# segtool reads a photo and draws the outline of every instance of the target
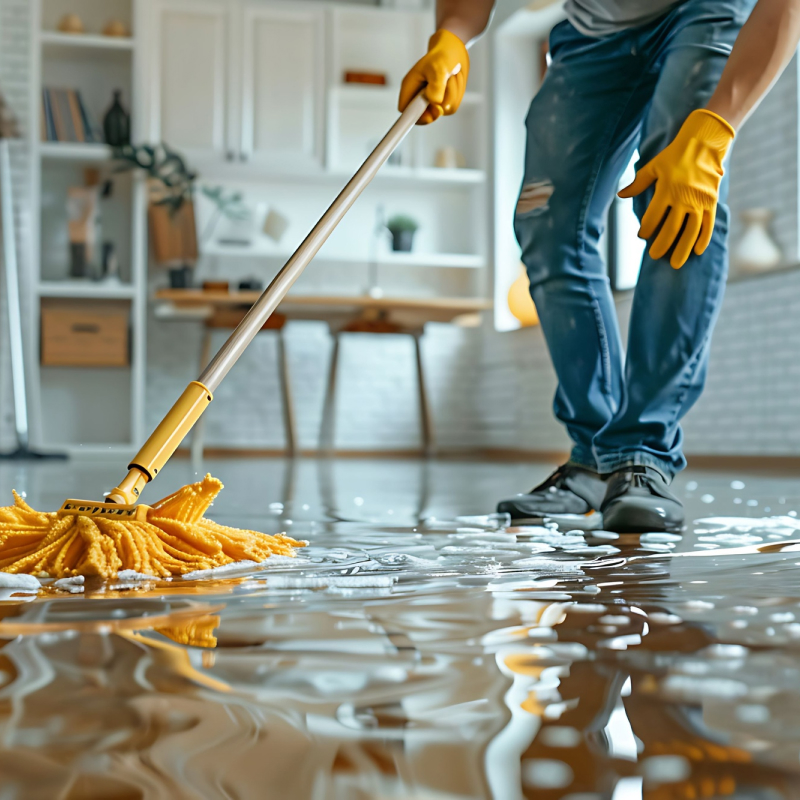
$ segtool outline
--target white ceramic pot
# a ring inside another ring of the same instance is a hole
[[[744,224],[744,232],[734,252],[734,263],[739,274],[755,274],[771,270],[782,262],[782,252],[771,236],[769,229],[769,224],[774,214],[772,210],[765,208],[755,208],[742,211],[739,216]]]

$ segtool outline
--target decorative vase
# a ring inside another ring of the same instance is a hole
[[[737,270],[740,274],[755,274],[768,271],[782,262],[782,252],[771,236],[769,229],[769,224],[774,214],[772,210],[767,208],[746,209],[740,213],[740,217],[745,226],[743,235],[736,247],[734,259]]]
[[[103,35],[110,37],[119,37],[121,38],[130,36],[129,30],[122,21],[114,19],[108,21],[103,29]]]
[[[464,168],[466,165],[466,160],[463,154],[453,146],[445,146],[436,151],[434,163],[435,167],[445,169],[453,169]]]
[[[529,278],[523,265],[521,265],[518,277],[510,287],[507,298],[509,309],[514,317],[519,321],[522,327],[531,327],[539,324],[539,317],[530,294]]]
[[[102,263],[99,278],[109,284],[117,284],[121,283],[119,272],[119,261],[116,252],[116,248],[114,242],[104,242],[102,246]]]
[[[106,143],[114,147],[121,147],[130,144],[130,116],[124,109],[121,103],[121,91],[117,89],[114,93],[114,100],[111,106],[105,115],[103,122],[103,127]]]
[[[411,230],[397,230],[392,232],[392,249],[396,252],[411,252],[413,247],[413,243],[415,231]]]
[[[84,33],[84,25],[79,15],[70,12],[62,17],[58,24],[58,30],[63,33],[78,34]]]
[[[192,268],[186,264],[179,267],[171,268],[169,272],[170,288],[175,289],[183,289],[191,287]]]

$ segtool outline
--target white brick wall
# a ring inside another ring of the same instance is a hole
[[[780,245],[786,263],[797,263],[798,257],[798,60],[796,55],[781,77],[754,114],[746,123],[738,134],[732,153],[730,169],[730,206],[732,214],[732,243],[734,251],[741,231],[739,214],[742,210],[759,207],[774,209],[775,215],[771,227],[776,240]]]
[[[793,271],[732,284],[729,288],[714,340],[707,391],[686,421],[687,449],[694,453],[799,455],[800,451],[800,364],[797,357],[800,347],[800,271]]]

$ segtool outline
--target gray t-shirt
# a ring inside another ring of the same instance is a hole
[[[649,23],[683,0],[565,0],[565,11],[570,22],[584,35],[595,37],[603,37],[627,29]]]

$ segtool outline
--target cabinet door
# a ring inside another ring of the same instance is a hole
[[[277,167],[297,168],[321,165],[323,148],[324,60],[323,10],[319,8],[298,9],[296,4],[278,4],[261,6],[245,5],[243,14],[242,125],[241,151],[243,156]]]
[[[190,157],[225,157],[230,142],[227,122],[231,109],[229,100],[230,90],[228,38],[232,27],[230,6],[223,0],[200,1],[174,0],[157,0],[154,6],[154,21],[151,82],[152,92],[150,127],[152,142],[162,141]]]

